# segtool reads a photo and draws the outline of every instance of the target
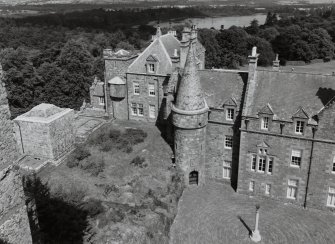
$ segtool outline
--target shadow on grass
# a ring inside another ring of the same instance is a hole
[[[36,202],[36,213],[40,230],[40,238],[43,244],[60,244],[58,243],[67,244],[78,244],[83,242],[84,233],[88,226],[87,215],[88,215],[87,211],[80,209],[76,204],[67,202],[59,197],[52,197],[49,190],[48,186],[35,176],[28,176],[30,177],[25,177],[24,182],[26,196],[32,201]]]
[[[238,218],[248,231],[250,236],[252,234],[252,230],[251,229],[245,222],[242,218],[241,216],[237,216]]]

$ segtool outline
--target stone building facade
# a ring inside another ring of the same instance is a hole
[[[73,124],[74,120],[74,109],[63,109],[51,104],[46,104],[42,103],[26,113],[21,115],[14,119],[15,123],[15,133],[21,154],[32,155],[32,156],[41,157],[54,160],[58,160],[74,147],[75,137]]]
[[[104,109],[116,118],[152,122],[164,124],[166,133],[174,140],[175,161],[184,172],[186,184],[203,184],[206,178],[229,184],[239,193],[278,200],[303,206],[331,210],[335,210],[335,114],[334,110],[335,84],[335,76],[330,75],[290,72],[280,70],[278,55],[274,61],[272,69],[260,69],[257,65],[259,55],[255,46],[249,57],[248,70],[204,69],[204,58],[205,50],[197,40],[197,29],[184,29],[180,42],[170,33],[162,35],[159,28],[151,44],[141,53],[132,55],[124,50],[120,52],[127,57],[128,62],[117,71],[108,64],[106,70],[107,77],[103,84],[108,91],[123,95],[121,106],[109,103]],[[199,107],[192,107],[194,102]],[[108,92],[103,94],[112,97]]]

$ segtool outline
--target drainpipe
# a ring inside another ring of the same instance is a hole
[[[108,120],[109,119],[109,115],[108,100],[107,88],[107,84],[106,69],[104,71],[104,85],[105,101],[105,118],[106,116]],[[104,67],[106,67],[106,61],[104,58]]]
[[[306,183],[306,187],[304,203],[304,208],[308,207],[307,206],[307,199],[309,184],[310,179],[311,169],[313,158],[314,141],[315,133],[317,129],[318,128],[314,127],[312,129],[313,138],[312,139],[311,145],[310,158],[307,177]]]

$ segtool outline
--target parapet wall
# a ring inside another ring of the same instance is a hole
[[[11,164],[17,159],[19,155],[16,142],[14,138],[13,131],[13,123],[10,119],[10,113],[7,99],[7,95],[4,83],[3,83],[1,79],[2,75],[1,67],[0,70],[0,170],[6,167]]]
[[[25,197],[23,188],[22,183],[22,179],[19,172],[15,168],[14,166],[10,166],[0,172],[0,236],[0,240],[3,240],[11,244],[32,244],[32,239],[27,208],[25,204]]]

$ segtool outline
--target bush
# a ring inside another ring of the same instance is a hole
[[[102,213],[106,210],[105,209],[102,204],[101,200],[93,199],[89,199],[88,201],[81,204],[80,207],[81,209],[87,213],[90,217],[94,217],[101,213]]]
[[[144,142],[144,140],[147,136],[147,133],[140,129],[133,129],[129,128],[131,129],[126,129],[125,134],[124,132],[123,138],[127,141],[132,145],[135,145]]]
[[[65,202],[77,205],[78,204],[83,200],[87,193],[87,191],[88,190],[73,183],[71,185],[66,187],[66,189],[64,186],[60,184],[52,191],[52,197],[59,198],[57,199],[61,199]]]
[[[79,163],[79,162],[74,156],[70,156],[67,161],[66,164],[69,168],[71,168],[78,167]]]
[[[105,168],[105,164],[102,158],[92,157],[92,156],[84,160],[79,163],[80,168],[90,173],[94,176],[98,176],[99,174],[99,173],[103,172],[104,168]]]
[[[106,185],[104,188],[104,195],[107,196],[112,192],[118,193],[119,191],[118,187],[113,184],[111,185]]]
[[[144,157],[136,156],[131,162],[130,164],[135,166],[138,167],[143,168],[148,166],[145,162],[144,164],[145,160],[145,158]]]
[[[77,147],[74,151],[74,156],[76,159],[80,161],[90,156],[91,155],[89,150],[84,146],[81,145]]]

